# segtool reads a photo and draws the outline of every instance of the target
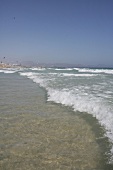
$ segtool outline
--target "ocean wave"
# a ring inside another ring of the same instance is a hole
[[[0,70],[1,73],[5,73],[10,74],[15,73],[17,71],[9,70]]]
[[[72,68],[57,68],[54,70],[58,71],[62,71],[62,70],[66,71],[67,69],[67,71],[72,70],[74,69]]]
[[[31,68],[31,70],[36,71],[42,71],[46,69],[44,68]]]
[[[27,70],[26,68],[3,68],[5,69],[0,69],[0,72],[9,74],[12,73],[10,74],[14,73]]]
[[[0,70],[1,74],[3,71],[4,70]]]
[[[75,74],[65,73],[61,73],[61,75],[65,76],[69,76],[82,77],[88,77],[97,76],[99,74]]]
[[[80,68],[75,68],[75,70],[77,70],[79,72],[83,72],[86,73],[84,72],[88,73],[86,72],[95,73],[100,73],[113,74],[113,69],[94,69]]]

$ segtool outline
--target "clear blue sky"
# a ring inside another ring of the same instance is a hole
[[[9,61],[30,61],[50,63],[70,63],[75,64],[96,65],[100,65],[113,66],[113,0],[0,0],[0,60],[4,57]]]

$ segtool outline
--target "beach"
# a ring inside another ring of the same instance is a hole
[[[112,164],[109,164],[109,158],[106,154],[110,149],[108,137],[104,136],[105,131],[96,119],[90,115],[86,114],[85,112],[81,114],[79,111],[75,111],[69,106],[65,106],[59,103],[58,104],[48,99],[47,91],[36,83],[24,76],[26,73],[28,76],[39,76],[39,72],[35,73],[36,69],[33,69],[34,75],[31,74],[27,69],[23,71],[18,69],[13,69],[11,70],[5,70],[1,71],[0,76],[0,137],[0,169],[3,170],[14,170],[12,169],[33,170],[37,169],[41,170],[45,169],[50,170],[57,169],[66,170],[70,169],[77,170],[103,170],[107,168],[107,170],[112,169]],[[39,70],[43,72],[45,70]],[[24,74],[21,77],[20,74]]]
[[[3,63],[1,63],[0,66],[1,70],[3,68],[11,68],[11,65]]]

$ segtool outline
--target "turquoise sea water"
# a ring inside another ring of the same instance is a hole
[[[45,68],[41,69],[37,68],[20,69],[12,68],[8,69],[0,69],[0,131],[1,135],[0,142],[0,163],[1,169],[66,169],[89,170],[94,170],[113,169],[113,157],[112,159],[113,151],[112,147],[113,139],[113,88],[112,90],[113,83],[113,69],[87,69],[73,68],[61,69]]]

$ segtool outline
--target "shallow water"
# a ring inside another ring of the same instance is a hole
[[[102,170],[106,169],[108,170],[112,169],[112,165],[107,164],[108,159],[104,152],[110,151],[109,144],[107,138],[103,137],[104,131],[102,127],[98,124],[97,120],[90,115],[84,113],[82,114],[72,111],[70,107],[65,107],[59,104],[55,104],[51,102],[46,102],[46,94],[45,90],[41,88],[30,80],[24,77],[20,77],[18,73],[12,74],[7,74],[1,73],[0,76],[0,170],[11,170],[15,169],[30,170],[45,170],[43,169],[51,170],[55,169],[66,170]]]

